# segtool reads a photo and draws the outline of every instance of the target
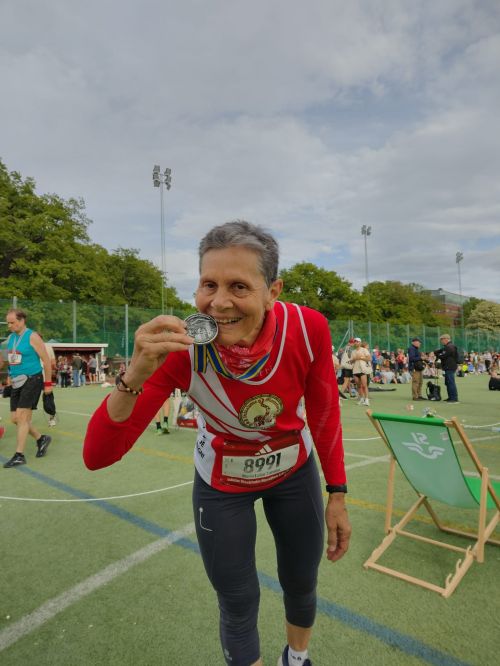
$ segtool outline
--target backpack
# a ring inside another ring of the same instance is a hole
[[[489,381],[489,385],[488,386],[489,390],[496,390],[500,391],[500,378],[492,377],[491,377]]]
[[[436,384],[431,381],[427,381],[426,391],[427,399],[430,401],[441,401],[441,388],[436,382]]]

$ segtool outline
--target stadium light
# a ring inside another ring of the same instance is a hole
[[[166,302],[166,295],[165,291],[166,281],[166,238],[164,220],[164,187],[169,191],[171,187],[171,168],[166,168],[162,174],[159,165],[154,165],[152,176],[154,187],[160,188],[160,201],[161,223],[161,308],[162,314],[165,314]]]
[[[368,271],[368,264],[367,241],[367,237],[371,235],[372,230],[371,226],[363,225],[361,228],[361,233],[364,237],[365,262],[365,274],[366,286],[369,282]]]
[[[364,238],[365,269],[365,274],[366,286],[368,287],[369,282],[368,269],[368,263],[367,240],[368,236],[370,236],[372,231],[372,226],[363,225],[361,228],[361,233]],[[368,334],[370,350],[372,346],[371,326],[371,322],[369,309],[369,305],[370,307],[368,288],[366,293],[367,297],[368,309],[369,327]]]
[[[462,294],[461,271],[460,265],[464,257],[463,252],[456,252],[456,261],[458,272],[459,290],[461,310],[461,319],[462,341],[464,337],[464,307]]]

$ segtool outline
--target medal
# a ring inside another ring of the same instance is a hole
[[[218,336],[218,326],[216,321],[211,316],[199,313],[188,316],[185,320],[187,327],[187,332],[190,337],[194,338],[196,345],[204,345],[213,341]]]

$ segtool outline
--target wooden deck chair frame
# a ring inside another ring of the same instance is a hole
[[[365,569],[373,569],[436,592],[447,598],[452,594],[474,561],[484,562],[484,543],[500,545],[500,541],[491,537],[500,519],[500,483],[489,480],[488,469],[482,465],[466,433],[455,417],[450,420],[381,414],[367,410],[368,416],[390,451],[390,463],[385,521],[386,536],[364,564]],[[398,537],[406,537],[461,553],[454,570],[447,576],[443,587],[379,564],[378,560]],[[440,456],[452,466],[456,464],[456,501],[447,501],[443,483],[436,484],[436,493],[433,489],[424,491],[415,484],[414,471],[421,464],[423,469]],[[430,503],[431,498],[453,506],[478,509],[476,533],[471,533],[451,528],[442,524]],[[465,548],[409,532],[405,528],[422,506],[427,510],[436,526],[440,531],[472,539],[474,543]],[[395,468],[397,462],[403,473],[418,495],[417,501],[410,507],[401,520],[392,526]],[[465,477],[453,443],[450,430],[457,433],[480,478]],[[390,430],[397,432],[397,427],[388,427],[390,423],[408,424],[412,427],[410,442],[392,442]],[[434,446],[430,446],[425,436],[419,437],[418,430],[425,430],[431,434]],[[487,523],[489,509],[495,509],[494,514]],[[422,464],[419,460],[419,454],[427,459]],[[441,429],[434,432],[429,426]],[[464,487],[460,488],[460,474]],[[408,464],[409,460],[418,462]]]

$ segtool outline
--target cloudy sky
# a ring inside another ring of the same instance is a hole
[[[212,225],[242,217],[274,231],[280,242],[283,268],[304,260],[335,271],[361,289],[365,281],[363,223],[373,228],[367,244],[370,280],[400,280],[458,292],[457,251],[463,252],[462,289],[465,295],[500,300],[500,3],[496,0],[367,1],[346,0],[140,0],[50,0],[0,0],[0,157],[9,169],[35,178],[39,193],[54,192],[66,198],[84,197],[93,241],[109,248],[137,248],[142,256],[160,264],[160,196],[150,180],[153,164],[172,168],[172,189],[165,196],[168,281],[189,301],[196,282],[198,240]]]

